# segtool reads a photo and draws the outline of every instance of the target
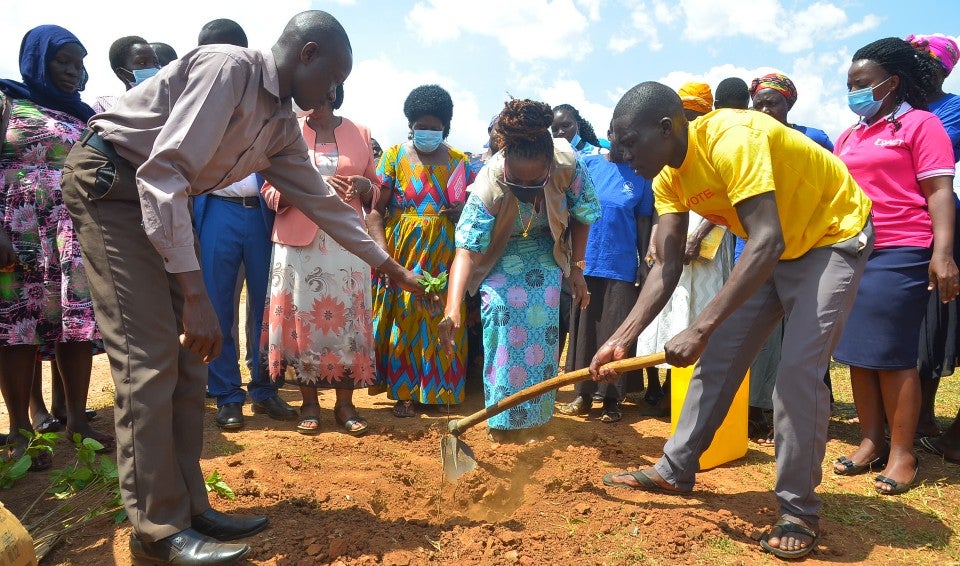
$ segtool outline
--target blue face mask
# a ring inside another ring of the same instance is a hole
[[[149,78],[152,77],[158,73],[160,69],[153,67],[154,68],[136,69],[129,71],[134,77],[134,82],[127,81],[131,87],[135,87],[142,83]]]
[[[426,153],[430,153],[436,150],[443,141],[443,131],[427,130],[421,130],[415,129],[413,132],[413,142],[417,150]]]
[[[890,91],[879,100],[874,100],[874,89],[882,85],[890,79],[890,77],[873,87],[869,87],[848,92],[848,105],[851,111],[864,118],[869,118],[875,115],[879,110],[882,105],[884,100],[890,93]]]

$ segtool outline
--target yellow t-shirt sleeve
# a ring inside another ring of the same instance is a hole
[[[775,185],[769,140],[766,132],[745,126],[733,126],[724,131],[716,140],[711,149],[711,161],[726,188],[730,203],[734,206],[746,199],[761,194],[774,191]]]
[[[672,213],[684,213],[690,210],[681,200],[679,196],[679,187],[675,186],[677,180],[677,176],[674,171],[665,167],[654,179],[652,184],[655,201],[655,207],[658,215],[662,215]]]

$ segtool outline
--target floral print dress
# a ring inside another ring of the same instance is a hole
[[[45,109],[26,99],[13,99],[8,127],[0,156],[0,174],[3,180],[3,190],[0,196],[0,224],[9,237],[19,259],[11,270],[0,272],[0,347],[15,345],[38,345],[50,347],[55,343],[92,341],[99,338],[94,318],[94,311],[78,243],[71,219],[62,199],[60,182],[61,170],[67,155],[85,127],[83,122],[66,113]]]
[[[518,203],[519,210],[511,236],[499,260],[480,286],[484,357],[484,385],[485,403],[488,407],[521,390],[556,376],[558,372],[559,345],[559,311],[562,273],[553,255],[554,243],[545,211],[536,211],[531,203]],[[487,252],[496,219],[475,195],[470,195],[456,227],[456,247],[482,254]],[[546,423],[552,418],[556,391],[552,391],[490,418],[487,425],[492,429],[511,430],[532,428]],[[591,224],[600,216],[600,206],[590,177],[578,162],[576,176],[566,192],[566,203],[571,216],[584,224]]]
[[[271,380],[281,381],[288,366],[292,367],[298,384],[309,387],[347,389],[367,387],[375,382],[375,373],[371,305],[370,268],[321,229],[307,247],[274,243],[271,265],[270,286],[262,330],[260,359],[265,361]],[[321,175],[335,175],[339,156],[337,143],[318,144],[315,154],[315,164]]]

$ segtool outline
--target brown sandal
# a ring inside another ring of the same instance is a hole
[[[397,401],[392,410],[395,417],[402,418],[412,418],[417,416],[417,413],[414,408],[412,400],[408,400],[404,401]]]

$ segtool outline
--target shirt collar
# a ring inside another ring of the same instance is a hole
[[[262,79],[265,90],[276,97],[280,99],[279,90],[279,75],[275,59],[271,49],[259,52],[263,58]]]
[[[913,108],[907,101],[903,101],[893,115],[893,119],[898,119]],[[861,117],[856,127],[858,128],[862,127],[866,127],[870,126],[866,123],[866,118]],[[888,117],[883,119],[877,120],[874,124],[885,122],[889,119],[889,115]]]

